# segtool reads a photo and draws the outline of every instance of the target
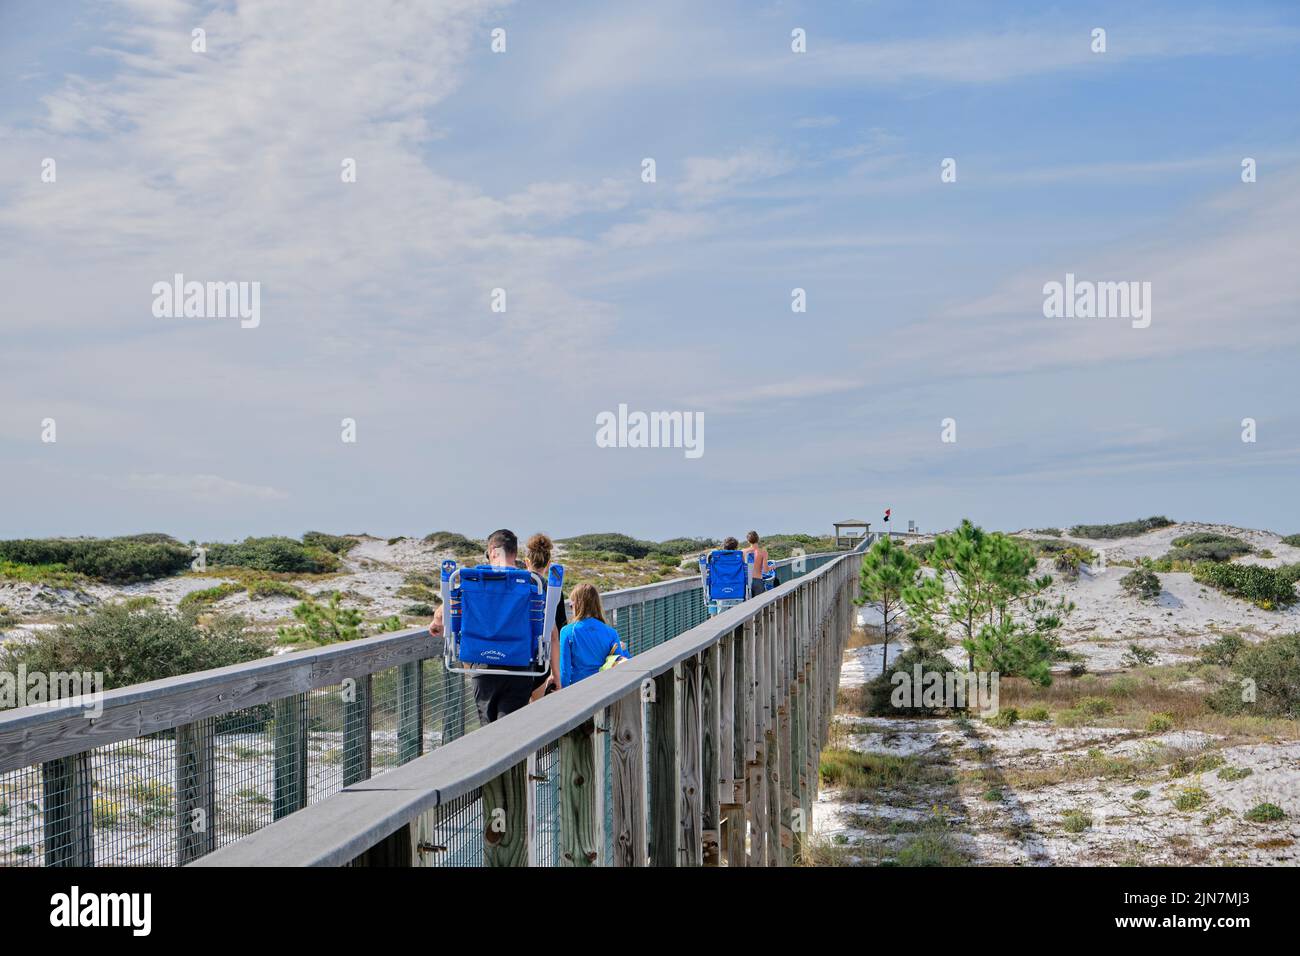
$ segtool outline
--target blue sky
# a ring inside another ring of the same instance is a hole
[[[1164,514],[1296,532],[1300,426],[1294,370],[1300,351],[1300,12],[1293,4],[547,3],[312,4],[310,14],[245,3],[19,3],[0,3],[0,413],[1,536],[162,531],[202,539],[317,529],[377,533],[621,530],[645,536],[827,528],[833,519],[893,513],[930,530],[970,518],[1003,529]],[[261,282],[262,325],[153,317],[151,285],[178,272],[197,280]],[[1044,318],[1042,286],[1070,272],[1091,280],[1151,282],[1153,321]],[[703,413],[706,451],[596,447],[595,417],[619,407]],[[339,181],[342,158],[357,159],[357,183]],[[507,313],[489,311],[494,287],[507,289]],[[357,443],[339,440],[343,417],[357,421]],[[807,290],[808,312],[790,312],[794,287]],[[1241,182],[1242,157],[1256,159],[1258,181]],[[943,158],[957,160],[957,182],[940,182]],[[206,30],[207,53],[190,51],[192,28]],[[940,442],[942,419],[956,419],[957,442]],[[792,29],[807,31],[807,53],[790,51]],[[41,182],[43,158],[57,160],[57,182]],[[643,158],[656,159],[657,182],[641,182]],[[506,30],[506,53],[490,51],[492,29]],[[1240,441],[1245,417],[1257,420],[1257,442]],[[57,421],[57,442],[41,442],[44,418]],[[1106,29],[1106,53],[1090,50],[1095,27]]]

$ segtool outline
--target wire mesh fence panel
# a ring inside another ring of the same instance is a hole
[[[479,724],[477,709],[474,704],[472,682],[467,675],[446,670],[441,659],[430,659],[423,662],[425,733],[426,752],[453,741],[478,728]]]
[[[93,864],[102,866],[173,865],[176,861],[175,774],[175,739],[170,733],[115,743],[92,751],[88,759],[90,820],[93,833]],[[65,797],[74,804],[78,795],[46,786],[41,807],[48,818],[53,816]]]
[[[212,723],[214,738],[214,844],[221,846],[254,832],[275,820],[275,758],[274,707],[266,704],[229,713],[214,719]]]
[[[561,849],[560,828],[560,785],[559,748],[556,743],[550,743],[536,752],[531,783],[534,789],[534,864],[540,866],[559,866]]]
[[[389,668],[373,673],[371,683],[371,775],[377,775],[398,765],[399,681],[398,668]]]
[[[422,816],[417,824],[416,851],[421,866],[461,866],[476,867],[484,865],[483,845],[485,826],[480,789],[475,790],[440,806],[435,810]]]
[[[44,829],[45,825],[42,807],[44,796],[43,775],[41,766],[32,766],[0,774],[0,866],[42,866],[45,862]]]

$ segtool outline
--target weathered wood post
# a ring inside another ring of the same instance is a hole
[[[720,733],[721,641],[711,645],[702,652],[701,683],[702,757],[701,772],[702,861],[704,865],[717,866],[720,862],[720,837],[721,829],[719,792],[721,780],[720,773],[721,737]]]
[[[766,848],[768,828],[767,808],[766,739],[766,641],[767,631],[762,613],[754,617],[750,643],[752,647],[752,678],[750,682],[750,703],[753,713],[750,729],[751,741],[748,747],[750,758],[748,771],[749,789],[748,793],[750,850],[749,863],[754,866],[765,866],[767,861]]]
[[[735,640],[734,631],[722,637],[719,645],[720,679],[718,693],[718,746],[717,767],[718,787],[717,791],[720,834],[719,858],[732,866],[730,849],[732,821],[732,813],[737,805],[735,799]]]
[[[609,708],[607,720],[611,735],[611,788],[613,841],[611,866],[644,867],[647,861],[647,848],[644,755],[644,731],[642,691],[637,691],[622,698]]]
[[[752,640],[752,624],[746,623],[732,634],[732,754],[731,777],[732,788],[730,806],[727,812],[727,866],[743,867],[747,864],[746,854],[748,745],[750,720],[748,712],[749,668],[749,653],[746,645]]]
[[[46,866],[73,867],[94,865],[93,813],[93,783],[89,751],[41,763],[43,826]]]
[[[273,818],[279,819],[306,806],[308,793],[307,778],[307,743],[306,694],[297,694],[274,701],[274,787]]]
[[[654,678],[652,699],[647,703],[650,745],[649,784],[652,806],[650,817],[650,866],[673,867],[678,863],[678,844],[680,784],[678,762],[676,669],[671,668]]]
[[[423,673],[422,660],[399,665],[398,692],[399,703],[398,724],[398,763],[404,764],[420,756],[423,752]]]
[[[688,658],[681,663],[682,681],[681,722],[679,766],[680,780],[678,855],[678,866],[701,866],[703,861],[703,773],[701,667],[699,656]]]
[[[794,786],[793,771],[792,692],[791,667],[793,656],[792,647],[793,641],[789,599],[785,598],[780,604],[778,612],[782,624],[778,659],[781,682],[780,705],[778,710],[780,803],[779,825],[780,853],[780,865],[787,866],[793,864],[793,846],[792,815]]]
[[[582,867],[597,865],[603,844],[603,820],[597,814],[598,792],[603,783],[596,777],[596,737],[594,721],[589,719],[561,737],[559,752],[560,770],[560,825],[561,865]]]
[[[214,738],[215,722],[210,718],[176,727],[174,756],[175,772],[174,792],[176,804],[177,852],[178,865],[183,865],[215,849],[215,775],[214,764],[215,742]]]
[[[343,693],[344,728],[343,741],[343,784],[347,786],[369,778],[372,771],[372,674],[365,674],[349,679],[351,683],[345,683]]]
[[[493,867],[511,867],[528,865],[528,833],[527,762],[521,761],[486,783],[481,787],[481,796],[484,827],[483,846],[483,865]]]

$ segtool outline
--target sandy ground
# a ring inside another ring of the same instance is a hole
[[[1151,733],[1126,729],[1023,721],[1003,729],[980,720],[866,718],[840,713],[835,720],[832,744],[862,753],[889,754],[925,762],[945,781],[872,792],[870,803],[851,802],[843,790],[822,791],[813,814],[813,839],[829,850],[827,860],[866,866],[888,860],[917,835],[939,833],[973,865],[1300,865],[1300,741],[1279,740],[1245,743],[1198,731]],[[1271,613],[1201,586],[1184,573],[1160,573],[1163,590],[1157,601],[1143,602],[1123,593],[1118,583],[1128,567],[1086,568],[1076,581],[1054,583],[1051,593],[1066,596],[1077,605],[1062,634],[1065,647],[1083,656],[1090,671],[1117,671],[1130,642],[1155,651],[1157,663],[1185,662],[1196,649],[1230,630],[1250,640],[1300,630],[1300,607]],[[1275,534],[1216,525],[1182,524],[1134,538],[1103,542],[1076,540],[1106,551],[1108,561],[1162,556],[1178,536],[1202,529],[1234,535],[1273,552],[1272,559],[1250,555],[1240,560],[1271,564],[1300,562],[1300,550],[1283,544]],[[842,664],[840,688],[853,688],[881,673],[882,646],[874,644],[848,649]],[[1164,755],[1128,776],[1091,771],[1110,758],[1133,758]],[[1210,755],[1215,765],[1204,772],[1173,776],[1169,765],[1175,757]],[[1266,802],[1282,807],[1286,819],[1258,824],[1244,818],[1249,809]],[[858,621],[876,627],[880,618],[868,610]],[[1199,788],[1199,804],[1188,806],[1188,788]],[[891,661],[905,648],[895,640],[888,649]],[[964,665],[962,652],[950,648],[949,657]],[[1077,773],[1058,774],[1060,767],[1087,768]]]
[[[1236,561],[1272,566],[1300,563],[1300,549],[1282,543],[1279,534],[1224,525],[1185,522],[1134,537],[1105,540],[1084,539],[1062,534],[1063,539],[1088,546],[1106,559],[1091,567],[1085,566],[1076,580],[1069,581],[1056,574],[1049,559],[1039,561],[1039,574],[1053,574],[1054,582],[1046,596],[1054,600],[1064,597],[1076,605],[1060,632],[1064,648],[1081,656],[1091,672],[1118,669],[1131,641],[1155,653],[1157,665],[1180,662],[1227,631],[1236,632],[1249,639],[1300,631],[1300,603],[1271,612],[1197,583],[1188,572],[1159,573],[1163,589],[1157,600],[1145,601],[1125,593],[1118,582],[1131,568],[1110,563],[1146,557],[1157,558],[1169,551],[1175,538],[1198,531],[1211,531],[1241,538],[1260,550],[1272,551],[1272,559],[1250,553]],[[875,628],[881,624],[879,611],[864,607],[858,611],[858,624]],[[1028,531],[1020,533],[1029,538],[1049,537]],[[1057,670],[1067,670],[1070,664],[1062,663]]]

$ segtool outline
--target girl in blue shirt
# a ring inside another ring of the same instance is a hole
[[[577,586],[572,593],[574,620],[561,629],[559,637],[559,654],[560,686],[565,687],[630,657],[617,631],[605,622],[599,594],[593,585],[583,583]]]

